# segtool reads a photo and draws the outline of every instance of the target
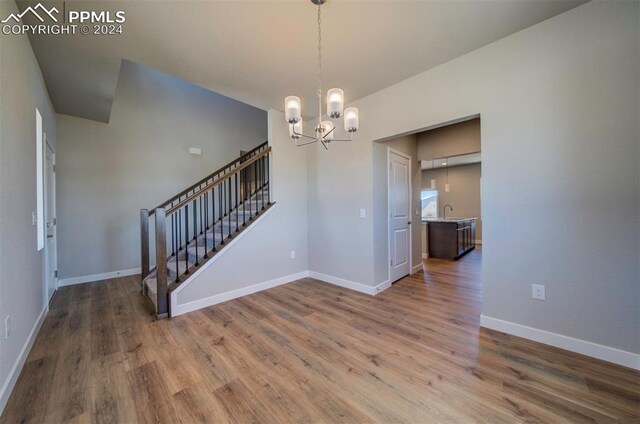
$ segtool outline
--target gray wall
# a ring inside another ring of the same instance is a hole
[[[355,142],[332,145],[329,151],[309,148],[309,249],[323,254],[321,259],[310,259],[311,270],[374,286],[386,280],[387,249],[379,244],[384,240],[386,208],[376,202],[374,182],[379,183],[386,170],[374,158],[375,140],[387,139],[478,114],[482,120],[483,192],[482,205],[485,230],[483,241],[483,315],[632,352],[640,352],[638,325],[640,321],[639,226],[639,62],[638,3],[593,1],[352,103],[361,110],[361,127]],[[546,284],[547,301],[531,300],[531,283]],[[374,209],[365,221],[358,218],[358,208]]]
[[[177,294],[177,303],[181,306],[213,296],[308,270],[307,207],[307,173],[306,148],[295,146],[288,134],[288,129],[283,113],[269,110],[269,142],[272,148],[272,183],[271,198],[276,203],[272,211],[247,231],[234,245],[224,252],[198,276],[180,288]],[[292,250],[296,252],[295,259],[289,258]]]
[[[0,286],[0,329],[6,316],[11,316],[11,333],[9,339],[0,338],[0,415],[20,369],[10,375],[29,336],[46,304],[43,281],[44,251],[37,252],[36,227],[32,225],[32,212],[36,212],[36,135],[35,108],[39,109],[43,118],[43,128],[51,145],[56,145],[56,121],[41,73],[26,36],[2,35],[0,39]],[[0,1],[0,16],[4,17],[18,10],[13,1]]]
[[[417,134],[418,146],[418,158],[421,160],[428,160],[481,151],[481,135],[480,118],[476,118],[471,120],[445,126],[428,131],[421,132]]]
[[[90,275],[139,267],[139,209],[153,207],[238,156],[241,150],[248,150],[265,141],[267,136],[267,116],[266,112],[131,62],[123,61],[109,125],[64,115],[58,115],[58,159],[59,270],[61,278]],[[187,153],[190,146],[201,147],[202,156],[194,156]]]
[[[436,178],[436,188],[438,191],[438,215],[442,217],[442,212],[444,205],[449,204],[454,208],[452,213],[449,209],[446,215],[461,217],[474,217],[478,218],[476,229],[476,240],[482,240],[481,189],[480,191],[481,175],[481,163],[450,167],[448,173],[450,188],[449,192],[445,191],[446,174],[444,168],[437,168],[434,170],[426,170],[422,171],[422,189],[430,189],[430,182],[432,178]]]

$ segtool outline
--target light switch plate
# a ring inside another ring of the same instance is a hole
[[[366,218],[366,209],[362,208],[360,210],[360,218]]]
[[[7,339],[9,338],[10,334],[10,316],[6,316],[5,320],[4,321],[4,338]]]
[[[194,147],[190,147],[189,149],[189,153],[193,155],[201,155],[202,152],[200,148]]]

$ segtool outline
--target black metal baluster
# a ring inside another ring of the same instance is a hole
[[[185,205],[185,266],[186,270],[185,271],[185,275],[190,273],[189,272],[189,253],[188,249],[189,239],[189,234],[188,221],[189,217],[188,212],[188,205],[189,204]]]
[[[267,204],[271,206],[270,198],[271,200],[271,197],[270,176],[269,171],[270,153],[267,153],[266,158],[266,175],[268,192],[267,195]]]
[[[256,211],[255,213],[256,217],[259,213],[258,208],[258,200],[257,196],[258,190],[258,176],[257,161],[253,163],[254,173],[254,192],[256,204]]]
[[[235,176],[235,204],[236,224],[236,233],[239,232],[239,194],[238,177],[238,173],[236,173]]]
[[[213,249],[212,247],[213,252],[216,252],[215,228],[215,210],[216,212],[215,205],[215,186],[214,186],[211,192],[211,199],[212,221],[212,239]]]
[[[224,245],[224,236],[222,222],[223,224],[223,199],[222,195],[223,185],[224,181],[218,185],[218,189],[219,211],[219,220],[218,218],[220,225],[220,234],[221,238],[220,245]]]
[[[179,273],[178,269],[179,261],[179,245],[178,232],[180,224],[178,212],[174,212],[172,217],[175,222],[175,228],[173,234],[174,243],[175,247],[175,280],[176,284],[179,280]]]
[[[172,235],[174,234],[175,220],[173,216],[171,218],[171,247],[172,251],[171,256],[174,256],[175,254],[175,237]]]
[[[241,180],[243,191],[242,195],[243,217],[242,219],[243,223],[243,227],[246,226],[246,194],[247,196],[246,189],[246,168],[242,170],[241,171]]]
[[[179,223],[177,213],[174,212],[172,215],[173,223],[174,221],[174,226],[173,230],[172,237],[174,244],[174,254],[177,258],[179,246],[178,243],[177,234]]]
[[[247,175],[247,198],[249,205],[249,220],[253,220],[252,204],[251,200],[252,196],[251,191],[251,185],[250,181],[248,181],[251,175]],[[249,169],[250,165],[245,169],[247,170],[247,174],[249,174]]]
[[[197,198],[191,202],[193,210],[193,236],[192,240],[197,240]]]
[[[203,213],[204,209],[203,198],[202,196],[199,197],[200,203],[200,209],[199,207],[200,213],[200,235],[204,234],[203,233]]]
[[[265,177],[265,173],[264,175],[265,169],[264,160],[265,156],[263,156],[260,161],[260,167],[261,187],[261,209],[264,210],[265,208],[264,197]]]
[[[227,206],[228,212],[228,239],[232,238],[231,231],[232,233],[231,224],[231,213],[232,209],[231,188],[231,179],[230,177],[225,181],[229,182],[227,184],[228,188],[227,193],[228,191],[228,202]]]
[[[197,218],[198,202],[198,198],[196,198],[193,202],[193,231],[194,235],[193,239],[195,246],[195,262],[194,266],[199,266],[198,243],[197,237],[198,233],[197,229],[198,223]]]
[[[181,251],[182,249],[182,228],[181,224],[182,218],[182,213],[181,209],[179,210],[178,211],[178,216],[177,221],[178,219],[178,243],[179,247],[178,251]]]
[[[207,239],[208,223],[208,193],[205,193],[204,196],[204,242],[205,246],[204,253],[204,258],[208,260],[208,243]]]

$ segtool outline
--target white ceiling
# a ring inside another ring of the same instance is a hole
[[[248,1],[114,1],[98,0],[81,2],[66,0],[66,10],[125,10],[126,20],[122,36],[31,36],[31,41],[57,112],[108,122],[121,60],[128,59],[264,109],[282,109],[283,98],[290,93],[302,96],[304,114],[310,116],[316,113],[316,8],[307,0],[273,1],[264,0]],[[513,0],[369,1],[329,0],[323,7],[323,72],[325,89],[337,86],[343,88],[348,102],[362,97],[582,4],[586,0]],[[38,1],[18,0],[19,8],[23,10]],[[62,1],[48,1],[46,5],[57,5],[62,11]]]

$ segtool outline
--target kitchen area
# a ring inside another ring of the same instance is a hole
[[[421,169],[421,188],[420,199],[422,224],[421,239],[423,259],[459,260],[482,244],[481,191],[480,119],[475,119],[425,132],[417,136],[418,156]]]

